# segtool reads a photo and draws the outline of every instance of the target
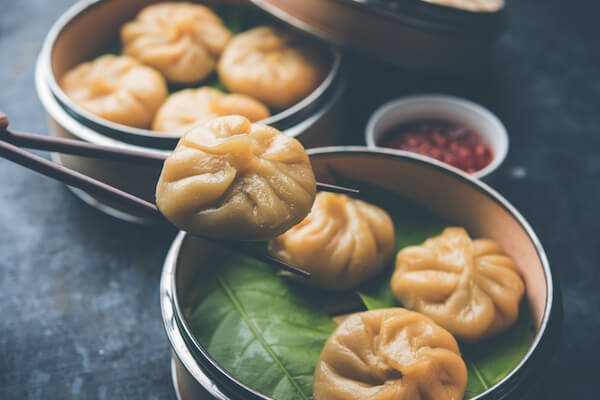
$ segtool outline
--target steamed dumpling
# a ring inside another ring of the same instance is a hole
[[[264,26],[249,30],[234,37],[227,46],[218,64],[218,70],[219,76],[224,85],[232,92],[242,93],[253,97],[276,109],[286,108],[301,100],[313,91],[320,83],[322,79],[322,69],[319,52],[317,48],[318,44],[297,34],[271,27]]]
[[[121,30],[121,37],[123,44],[123,53],[135,57],[145,64],[152,66],[164,74],[169,82],[178,83],[192,83],[203,79],[213,72],[219,56],[231,38],[231,34],[217,15],[207,7],[198,4],[186,3],[165,2],[148,6],[141,10],[134,20],[124,25]]]
[[[334,290],[350,289],[379,272],[386,262],[392,258],[395,248],[394,224],[388,214],[380,208],[360,200],[353,199],[345,195],[326,192],[318,192],[310,214],[301,222],[269,243],[269,249],[277,257],[312,274],[309,283],[324,288]]]
[[[463,228],[447,228],[441,235],[427,240],[421,245],[404,248],[397,254],[396,269],[391,282],[392,291],[398,300],[405,306],[420,312],[428,316],[459,338],[468,341],[476,341],[483,337],[495,334],[505,330],[517,320],[520,301],[524,293],[524,285],[514,261],[505,254],[501,246],[492,240],[484,239],[472,240]]]
[[[248,96],[239,94],[225,94],[213,88],[205,87],[197,89],[185,89],[170,96],[159,109],[154,119],[153,130],[168,133],[179,137],[196,124],[203,123],[220,116],[239,115],[246,117],[252,122],[260,121],[269,117],[270,113],[267,107],[260,102]]]
[[[105,55],[89,62],[85,62],[76,66],[65,74],[60,81],[61,88],[75,103],[89,112],[112,122],[139,128],[150,128],[154,114],[167,96],[167,87],[164,78],[155,70],[141,64],[133,58],[126,56]]]
[[[462,400],[467,381],[467,371],[456,341],[451,334],[423,315],[400,308],[390,308],[352,314],[341,323],[330,337],[323,349],[314,374],[313,391],[313,400]]]
[[[315,178],[306,152],[299,142],[268,126],[256,124],[241,116],[229,116],[215,119],[193,128],[181,138],[176,148],[165,162],[156,188],[156,200],[158,208],[176,226],[191,233],[216,238],[259,241],[273,238],[301,221],[309,212],[314,200],[316,189]]]

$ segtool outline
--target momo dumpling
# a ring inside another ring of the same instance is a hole
[[[405,306],[427,315],[458,338],[467,341],[476,341],[483,337],[495,334],[505,330],[515,322],[518,316],[519,304],[524,293],[524,285],[514,261],[505,254],[501,246],[492,240],[484,239],[472,240],[464,228],[446,228],[441,235],[428,239],[421,245],[404,248],[397,254],[396,267],[391,283],[392,290],[396,298]]]
[[[315,198],[316,183],[312,168],[305,150],[299,142],[268,126],[253,123],[241,116],[229,116],[215,119],[194,127],[183,136],[175,149],[165,162],[156,188],[156,202],[159,209],[174,225],[190,233],[215,238],[256,241],[270,239],[280,234],[299,222],[308,214]]]
[[[242,33],[234,37],[227,46],[218,64],[218,74],[224,85],[232,92],[246,94],[263,102],[272,108],[279,109],[287,108],[305,97],[315,89],[320,83],[323,75],[321,57],[317,43],[298,34],[271,27],[263,26]]]
[[[387,261],[393,257],[395,246],[394,226],[389,215],[380,208],[360,200],[354,199],[345,195],[326,192],[318,192],[310,214],[298,224],[269,243],[269,250],[277,257],[311,273],[311,278],[307,283],[323,288],[334,290],[350,289],[379,272]]]
[[[196,124],[203,123],[218,117],[232,115],[240,115],[246,117],[252,122],[256,122],[268,118],[270,113],[267,107],[260,102],[248,96],[239,94],[225,94],[214,88],[205,87],[197,89],[186,89],[173,94],[165,101],[156,114],[153,124],[153,130],[167,133],[179,137]]]
[[[231,34],[217,15],[207,7],[198,4],[186,3],[165,2],[148,6],[141,10],[134,20],[124,25],[121,30],[121,37],[123,45],[123,53],[138,59],[142,62],[155,68],[163,74],[169,82],[184,84],[196,82],[202,80],[214,71],[218,58],[231,38]]]
[[[323,349],[314,373],[313,390],[313,400],[462,400],[467,381],[467,370],[456,341],[450,333],[423,315],[401,308],[388,308],[357,313],[345,318],[330,337]]]
[[[60,86],[67,96],[78,105],[89,112],[112,122],[139,128],[149,128],[155,113],[167,96],[167,87],[164,79],[158,71],[143,65],[133,58],[126,56],[105,55],[89,62],[82,63],[67,72],[60,81]]]

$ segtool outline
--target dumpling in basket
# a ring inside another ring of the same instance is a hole
[[[312,168],[305,150],[299,142],[268,126],[256,124],[241,116],[230,116],[215,119],[193,128],[181,138],[176,148],[165,162],[156,188],[156,203],[161,212],[176,226],[191,233],[216,238],[257,241],[270,239],[282,233],[303,219],[309,212],[315,198],[316,184]]]
[[[467,380],[467,371],[456,341],[451,334],[423,315],[400,308],[389,308],[357,313],[346,318],[331,335],[323,349],[314,374],[313,391],[314,400],[462,400]]]
[[[231,38],[231,33],[224,25],[220,18],[210,9],[202,5],[183,2],[164,2],[145,7],[138,14],[134,20],[124,25],[121,30],[121,37],[123,45],[123,53],[135,57],[145,64],[152,66],[161,72],[169,82],[184,84],[196,82],[202,80],[214,71],[219,56]]]
[[[446,228],[441,235],[428,239],[421,245],[404,248],[397,254],[396,269],[391,282],[391,286],[395,296],[404,306],[420,312],[428,316],[459,338],[468,341],[476,341],[484,337],[504,331],[514,323],[518,316],[519,304],[524,293],[524,284],[514,261],[505,254],[501,246],[492,240],[484,239],[472,240],[464,228]]]
[[[105,55],[89,62],[81,63],[66,73],[60,81],[60,86],[69,98],[85,110],[109,121],[138,128],[149,128],[156,111],[167,96],[167,87],[164,79],[158,71],[143,65],[133,58],[126,56]]]
[[[268,118],[270,113],[267,107],[260,102],[248,96],[239,94],[225,94],[214,88],[205,87],[197,89],[186,89],[173,94],[162,105],[155,116],[153,124],[153,130],[167,133],[179,137],[196,124],[203,123],[218,117],[232,115],[240,115],[246,117],[252,122],[256,122]]]
[[[354,199],[342,194],[319,192],[309,215],[301,222],[269,243],[269,249],[276,257],[311,273],[311,279],[306,283],[332,290],[350,289],[379,272],[386,262],[392,258],[395,248],[394,224],[388,214],[380,208],[360,200]]]
[[[318,48],[319,44],[298,34],[271,27],[264,26],[249,30],[234,37],[227,46],[218,64],[218,70],[219,76],[224,85],[232,92],[245,94],[253,97],[276,109],[286,108],[301,100],[313,91],[320,83],[323,76],[321,54]]]

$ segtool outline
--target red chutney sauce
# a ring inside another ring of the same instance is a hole
[[[492,150],[477,133],[472,131],[465,127],[448,122],[436,120],[419,120],[394,127],[382,137],[380,145],[387,147],[409,151],[431,157],[451,165],[469,173],[475,172],[482,169],[492,162],[493,156]]]

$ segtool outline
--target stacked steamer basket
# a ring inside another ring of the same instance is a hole
[[[125,148],[167,152],[175,147],[178,138],[168,135],[118,124],[100,118],[84,110],[67,97],[58,83],[65,73],[79,63],[93,59],[115,47],[114,43],[118,42],[120,28],[146,6],[157,2],[150,0],[137,0],[124,2],[115,0],[104,0],[96,1],[84,0],[75,4],[55,23],[47,37],[37,63],[36,72],[36,84],[39,96],[47,112],[51,134],[58,137],[75,138],[95,144],[112,145]],[[284,110],[280,110],[261,122],[273,126],[298,139],[306,146],[310,147],[334,144],[341,127],[339,123],[340,101],[345,84],[342,74],[342,55],[335,46],[324,45],[328,50],[323,80],[308,96]],[[66,166],[150,201],[154,200],[155,185],[160,172],[157,168],[126,165],[114,162],[62,155],[55,155],[55,160]],[[117,205],[91,196],[84,192],[74,189],[75,193],[85,201],[111,215],[133,222],[153,222]],[[231,0],[207,0],[197,2],[212,7],[255,7],[247,1]]]
[[[301,1],[289,0],[253,0],[251,1],[285,21],[312,34],[398,66],[415,70],[448,73],[463,73],[478,69],[486,62],[491,46],[502,28],[504,17],[504,7],[494,11],[478,12],[443,6],[419,0],[305,0]]]

